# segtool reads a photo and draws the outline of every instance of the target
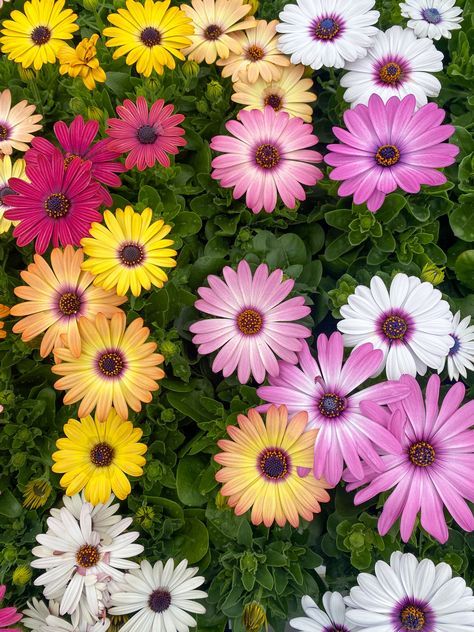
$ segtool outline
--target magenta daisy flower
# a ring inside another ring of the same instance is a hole
[[[401,381],[410,387],[409,395],[401,402],[390,404],[392,413],[372,402],[362,402],[361,408],[365,416],[394,434],[398,445],[396,450],[388,449],[382,454],[383,472],[376,472],[366,464],[363,479],[356,480],[351,473],[344,473],[344,479],[350,483],[348,489],[355,489],[369,482],[367,487],[356,494],[355,504],[363,503],[383,492],[393,489],[392,493],[385,502],[378,524],[379,533],[384,536],[401,516],[400,531],[403,542],[410,540],[417,516],[421,511],[421,526],[442,544],[448,540],[448,530],[443,510],[444,505],[461,528],[467,531],[474,531],[474,516],[465,499],[474,503],[473,473],[474,469],[474,431],[470,429],[473,423],[474,411],[474,400],[461,406],[465,393],[465,385],[457,383],[449,389],[439,407],[440,377],[432,374],[428,382],[424,401],[421,388],[412,376],[402,376]]]
[[[193,340],[202,356],[219,350],[213,362],[212,371],[217,372],[222,371],[225,378],[237,369],[238,379],[244,385],[252,375],[260,383],[264,381],[266,373],[277,376],[279,369],[276,355],[291,364],[297,362],[297,353],[302,349],[302,339],[311,336],[311,331],[306,327],[293,322],[308,315],[311,309],[304,305],[304,298],[300,296],[285,300],[295,284],[291,278],[282,282],[283,272],[278,269],[269,274],[267,266],[261,263],[253,275],[247,261],[241,261],[236,271],[227,266],[223,268],[224,281],[213,275],[208,276],[209,287],[202,287],[197,290],[200,297],[195,304],[197,309],[216,317],[199,321],[191,325],[190,329],[195,335]]]
[[[5,608],[0,608],[0,630],[4,630],[6,632],[21,632],[20,628],[15,628],[5,627],[19,622],[22,618],[22,614],[17,612],[17,609],[13,607],[7,607]],[[0,585],[0,601],[2,601],[4,597],[6,590],[6,585]]]
[[[383,203],[386,195],[400,188],[409,193],[419,193],[421,185],[437,186],[446,182],[447,177],[436,169],[453,164],[460,149],[455,145],[444,142],[456,131],[452,125],[441,125],[446,113],[434,103],[428,103],[415,112],[416,100],[413,95],[407,95],[401,100],[396,96],[391,97],[385,105],[380,95],[372,94],[368,106],[360,104],[344,113],[344,122],[348,130],[333,126],[333,133],[342,142],[328,145],[329,152],[324,158],[326,163],[335,167],[328,176],[333,180],[343,181],[338,191],[339,196],[353,195],[354,204],[367,203],[368,210],[376,212]]]
[[[7,219],[20,222],[14,229],[13,234],[17,239],[18,246],[23,246],[36,239],[35,249],[37,253],[42,254],[51,242],[56,248],[59,244],[66,245],[79,245],[82,238],[88,235],[92,222],[102,222],[102,215],[97,211],[102,201],[101,186],[91,179],[91,162],[84,162],[79,158],[74,158],[66,169],[63,156],[58,149],[50,157],[39,155],[37,165],[26,164],[26,174],[30,182],[15,178],[9,179],[9,186],[14,193],[4,196],[4,202],[9,208],[4,215]]]
[[[317,341],[318,360],[313,359],[307,344],[299,354],[299,367],[280,361],[279,376],[269,378],[270,386],[259,387],[257,394],[265,401],[279,405],[286,404],[290,415],[303,411],[308,412],[308,428],[319,428],[314,454],[314,476],[318,479],[323,476],[333,487],[340,481],[345,463],[356,478],[365,475],[361,460],[367,461],[378,471],[383,471],[383,461],[374,447],[381,446],[389,450],[395,450],[398,444],[392,434],[382,426],[368,419],[361,410],[360,402],[367,399],[383,404],[398,401],[408,394],[409,386],[397,381],[384,381],[354,393],[362,383],[378,372],[383,361],[383,353],[368,343],[352,351],[347,361],[343,364],[344,345],[342,335],[336,331],[329,339],[323,334],[319,335]],[[257,410],[267,410],[270,405],[264,405]]]
[[[323,159],[319,152],[308,149],[318,143],[318,137],[314,135],[312,126],[303,122],[299,117],[290,117],[288,113],[283,111],[276,112],[271,106],[266,106],[264,110],[243,110],[239,112],[240,121],[234,120],[226,122],[226,128],[232,136],[222,135],[213,137],[210,145],[212,149],[224,153],[212,161],[212,177],[220,182],[222,187],[234,187],[233,196],[236,200],[246,193],[246,205],[256,214],[263,209],[269,214],[275,209],[278,194],[287,208],[294,208],[297,200],[303,201],[306,196],[302,185],[313,186],[323,177],[321,170],[310,163],[318,163]]]
[[[181,137],[185,134],[185,130],[177,126],[184,121],[185,117],[180,114],[173,114],[174,108],[172,104],[165,105],[162,99],[155,101],[149,112],[147,102],[143,96],[138,96],[136,104],[129,100],[125,100],[122,106],[117,106],[116,111],[120,118],[107,119],[109,127],[106,132],[110,138],[108,148],[121,153],[129,152],[125,162],[126,169],[130,169],[136,165],[140,171],[152,166],[158,161],[163,167],[170,167],[169,155],[177,154],[180,146],[186,145],[186,140]]]
[[[53,127],[56,136],[64,153],[64,158],[66,166],[76,157],[90,161],[92,178],[102,184],[113,187],[121,187],[121,180],[117,174],[126,171],[126,166],[115,160],[120,156],[120,152],[113,151],[109,146],[109,139],[103,139],[93,144],[99,129],[99,123],[94,120],[84,122],[83,116],[76,116],[69,127],[62,121],[56,122]],[[33,165],[38,165],[38,155],[52,156],[58,148],[45,138],[38,137],[31,143],[32,147],[25,155],[27,162]],[[104,205],[112,206],[112,199],[109,193],[105,188],[101,187]]]

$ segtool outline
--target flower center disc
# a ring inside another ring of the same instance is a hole
[[[15,191],[7,186],[6,186],[1,189],[0,190],[0,203],[3,204],[4,204],[4,200],[5,196],[15,194]]]
[[[266,449],[259,459],[259,466],[262,472],[267,479],[276,480],[286,478],[289,472],[289,464],[287,455],[279,449]]]
[[[141,144],[152,144],[157,140],[158,135],[156,131],[153,126],[149,125],[142,125],[137,131],[137,138]]]
[[[339,417],[346,407],[346,402],[345,398],[343,398],[333,393],[327,393],[322,396],[319,402],[318,407],[321,414],[329,418]]]
[[[62,193],[54,193],[49,196],[44,203],[45,210],[48,216],[54,219],[58,219],[62,217],[66,216],[69,211],[71,204],[67,197]]]
[[[125,265],[129,267],[133,267],[139,265],[143,261],[144,257],[144,253],[143,249],[139,244],[135,243],[130,243],[123,246],[119,254],[121,262]]]
[[[251,45],[247,50],[247,56],[251,61],[255,62],[259,61],[263,58],[265,54],[263,49],[260,47],[256,45]]]
[[[216,40],[221,36],[223,32],[221,28],[217,25],[215,24],[211,24],[205,29],[204,34],[205,39],[212,41]]]
[[[255,158],[257,165],[265,169],[270,169],[275,167],[279,163],[280,159],[280,154],[276,147],[270,144],[263,144],[258,147],[256,151]]]
[[[38,26],[33,29],[31,34],[31,38],[34,44],[39,46],[47,43],[51,38],[51,32],[49,28],[45,26]]]
[[[436,453],[432,445],[424,441],[420,441],[411,445],[409,449],[409,457],[412,463],[418,467],[427,467],[431,465],[435,462]]]
[[[394,84],[398,82],[401,78],[403,74],[401,66],[395,62],[389,62],[381,67],[379,71],[379,76],[382,82],[389,84]]]
[[[259,333],[262,328],[263,324],[263,318],[261,314],[257,311],[253,309],[246,309],[239,314],[237,318],[237,325],[242,333],[245,335],[254,335]]]
[[[122,357],[119,353],[115,352],[105,352],[99,357],[98,361],[98,365],[99,369],[105,376],[110,377],[115,377],[119,376],[122,372],[124,368],[124,362]]]
[[[80,298],[76,294],[71,292],[66,293],[62,294],[59,300],[58,307],[64,316],[70,316],[78,313],[80,309],[81,305]]]
[[[0,139],[1,141],[5,141],[8,137],[9,131],[7,127],[3,125],[0,125]]]
[[[282,107],[282,101],[281,97],[275,94],[271,94],[264,99],[264,105],[270,105],[275,111],[279,111]]]
[[[114,456],[114,449],[108,444],[104,442],[95,445],[92,449],[90,453],[90,459],[93,464],[98,467],[104,467],[108,466],[112,463]]]
[[[161,613],[168,609],[171,604],[171,595],[169,591],[163,588],[159,588],[152,592],[149,598],[149,606],[151,610],[157,613]]]
[[[95,566],[99,562],[100,558],[100,554],[97,546],[89,545],[83,545],[78,549],[76,556],[76,560],[77,564],[83,568],[91,568]]]
[[[456,355],[459,351],[461,347],[461,342],[458,336],[451,334],[451,336],[454,340],[454,344],[449,351],[449,356],[451,356]],[[1,197],[1,191],[0,193],[0,199]]]
[[[406,321],[402,318],[396,315],[392,315],[385,319],[382,325],[382,330],[386,337],[391,340],[402,340],[405,336],[408,329],[408,325]]]
[[[438,24],[442,21],[442,17],[438,9],[434,8],[425,8],[422,12],[422,16],[424,20],[431,24]]]
[[[143,44],[148,47],[151,48],[155,46],[160,44],[162,38],[160,32],[156,29],[152,27],[147,27],[140,33],[140,38]]]
[[[313,29],[313,33],[316,39],[323,40],[332,40],[337,36],[340,31],[340,25],[332,18],[326,17],[316,22]]]
[[[67,169],[71,162],[76,158],[80,158],[81,157],[74,154],[71,154],[64,158],[64,168]]]
[[[402,610],[400,614],[400,620],[405,630],[410,631],[422,631],[425,625],[426,621],[425,613],[419,608],[417,606],[409,605]]]
[[[389,167],[395,165],[400,159],[400,152],[396,146],[392,145],[382,145],[378,150],[375,156],[376,161],[380,166]]]

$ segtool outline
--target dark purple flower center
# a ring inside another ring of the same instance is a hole
[[[408,324],[405,319],[396,315],[392,315],[387,317],[382,324],[382,330],[385,336],[390,340],[402,340],[405,336],[407,332],[408,328]]]
[[[347,627],[341,624],[333,624],[329,627],[327,627],[323,628],[323,632],[350,632]]]
[[[261,471],[267,479],[277,480],[286,478],[289,472],[289,457],[285,452],[277,448],[275,449],[271,448],[263,451],[259,458],[258,464]]]
[[[382,145],[377,151],[375,157],[376,162],[381,166],[386,167],[390,167],[396,164],[400,159],[400,151],[396,146],[392,145]]]
[[[270,105],[275,111],[279,111],[281,109],[282,105],[282,101],[281,97],[275,94],[272,94],[267,96],[264,100],[264,105]]]
[[[60,296],[58,304],[58,308],[61,313],[65,316],[71,316],[76,314],[79,312],[81,305],[81,301],[77,294],[72,292],[66,292]]]
[[[434,449],[432,445],[424,441],[420,441],[411,445],[409,449],[409,457],[411,461],[415,466],[420,467],[427,467],[431,465],[435,462],[436,454]]]
[[[157,613],[160,613],[165,611],[170,607],[172,599],[169,591],[165,588],[159,588],[154,591],[150,595],[148,603],[151,610]]]
[[[100,559],[100,555],[99,550],[97,546],[87,544],[80,547],[76,554],[76,561],[79,566],[83,568],[91,568],[97,565]]]
[[[119,253],[120,259],[123,264],[128,267],[133,267],[139,265],[143,261],[144,257],[144,251],[141,245],[137,243],[128,243],[122,247]]]
[[[223,31],[219,26],[215,24],[211,24],[205,29],[204,34],[205,39],[212,41],[216,40],[222,35]]]
[[[9,135],[9,128],[2,124],[0,124],[0,141],[6,141]]]
[[[108,444],[104,442],[95,445],[92,449],[90,453],[90,459],[93,464],[98,467],[104,467],[108,466],[112,463],[114,456],[114,449]]]
[[[0,203],[4,204],[4,200],[5,196],[15,194],[15,191],[7,186],[6,186],[1,189],[0,190]]]
[[[316,39],[328,41],[334,39],[339,33],[341,29],[341,25],[333,18],[329,17],[326,17],[316,21],[313,26],[313,34]]]
[[[403,75],[402,67],[396,62],[392,61],[385,64],[380,68],[379,73],[380,80],[385,83],[390,84],[394,84],[399,82]]]
[[[263,317],[261,313],[254,309],[244,309],[237,317],[237,325],[240,330],[244,335],[248,335],[250,336],[259,333],[262,328],[263,324]]]
[[[346,399],[337,395],[333,393],[325,393],[320,399],[318,405],[319,410],[324,417],[332,418],[339,417],[345,409],[347,404]]]
[[[424,20],[431,24],[438,24],[442,21],[442,17],[438,9],[434,8],[425,8],[422,12],[422,16]]]
[[[44,203],[45,210],[48,216],[54,219],[58,219],[66,216],[69,211],[71,204],[68,198],[62,193],[54,193],[49,196]]]
[[[420,632],[423,630],[426,623],[426,617],[425,613],[422,609],[415,605],[406,605],[400,613],[400,621],[403,626],[401,632],[406,631],[415,632],[413,631]]]
[[[265,54],[264,50],[260,47],[256,45],[251,45],[247,50],[246,54],[248,59],[254,62],[260,61],[265,55]]]
[[[97,361],[98,368],[104,376],[109,377],[116,377],[120,376],[123,370],[125,365],[123,357],[118,353],[114,351],[108,351],[100,355]]]
[[[454,340],[454,344],[452,348],[448,351],[450,356],[456,355],[459,351],[461,347],[461,342],[459,337],[453,334],[451,336]]]
[[[155,28],[151,27],[147,27],[140,33],[140,38],[143,44],[148,47],[151,48],[155,46],[160,44],[162,38],[160,32]]]
[[[157,140],[158,135],[154,127],[150,125],[142,125],[137,131],[137,138],[141,144],[152,144]]]
[[[257,165],[264,169],[272,169],[279,163],[280,159],[280,154],[277,148],[270,144],[261,144],[256,150],[255,156],[255,160]]]
[[[38,45],[43,45],[47,43],[51,38],[51,31],[48,27],[44,26],[38,26],[33,29],[31,34],[31,38],[34,44],[40,46]]]

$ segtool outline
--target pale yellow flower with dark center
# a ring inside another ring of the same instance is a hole
[[[62,46],[58,52],[58,57],[60,64],[60,75],[68,74],[74,78],[79,76],[82,80],[84,84],[89,90],[93,90],[96,86],[96,82],[102,83],[106,81],[106,75],[100,64],[97,54],[96,45],[99,38],[99,34],[94,34],[89,38],[85,38],[74,48],[67,45]]]

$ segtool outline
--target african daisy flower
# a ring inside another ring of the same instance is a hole
[[[4,322],[2,319],[6,318],[10,313],[10,308],[2,304],[0,304],[0,340],[6,337],[6,333],[4,330]]]
[[[350,3],[337,0],[312,1],[304,0],[296,0],[296,4],[288,3],[279,15],[280,22],[276,30],[281,34],[278,46],[283,53],[290,55],[292,64],[301,63],[316,70],[324,66],[328,67],[343,68],[347,62],[353,61],[364,56],[378,30],[375,25],[380,15],[378,11],[372,10],[376,0],[356,0]]]
[[[9,186],[15,194],[4,196],[4,203],[10,207],[4,214],[5,218],[20,223],[13,229],[13,236],[17,238],[17,245],[22,247],[36,239],[35,248],[37,253],[42,254],[52,242],[53,246],[73,244],[78,246],[81,238],[87,234],[93,221],[101,221],[102,215],[97,211],[102,201],[101,186],[92,180],[90,164],[82,162],[81,158],[76,158],[65,168],[63,156],[57,151],[49,157],[39,156],[37,165],[26,164],[26,175],[30,183],[17,178],[10,178]]]
[[[470,632],[474,623],[474,599],[472,591],[461,577],[452,578],[452,568],[444,562],[436,565],[430,560],[425,558],[420,562],[410,553],[404,554],[399,551],[392,553],[389,564],[378,560],[375,565],[375,576],[367,573],[360,573],[358,577],[358,586],[351,588],[350,596],[344,599],[349,607],[346,615],[349,622],[365,632],[460,632]]]
[[[333,487],[340,481],[345,463],[356,478],[364,474],[361,458],[370,463],[379,471],[383,471],[383,462],[375,448],[381,446],[395,451],[397,442],[390,432],[365,416],[360,408],[361,401],[368,400],[384,404],[400,400],[408,394],[409,388],[406,384],[390,381],[381,383],[353,392],[364,382],[379,371],[383,358],[383,353],[368,343],[353,351],[343,365],[344,348],[342,335],[336,331],[329,339],[322,333],[317,340],[317,362],[312,356],[306,343],[299,355],[299,367],[281,361],[279,375],[269,377],[270,386],[259,387],[257,394],[264,400],[273,404],[286,404],[291,415],[305,410],[308,414],[308,428],[320,428],[314,446],[314,476],[319,479],[322,475]],[[258,410],[269,409],[267,404]]]
[[[134,296],[139,296],[143,287],[149,291],[153,284],[161,289],[168,278],[162,267],[171,268],[177,266],[174,258],[178,253],[170,248],[175,241],[165,238],[172,229],[162,219],[152,222],[152,210],[148,207],[141,213],[136,213],[130,205],[123,209],[116,209],[115,215],[107,210],[104,214],[105,226],[95,222],[90,229],[90,236],[81,241],[85,253],[90,257],[83,263],[82,268],[95,275],[94,284],[109,290],[113,289],[121,296],[125,296],[130,288]]]
[[[461,8],[455,5],[455,0],[408,0],[399,4],[402,16],[409,18],[407,26],[412,29],[418,37],[428,37],[437,41],[443,37],[447,38],[451,38],[451,31],[462,28],[460,24],[463,20]]]
[[[137,318],[127,328],[125,314],[121,312],[116,314],[109,320],[100,312],[93,321],[83,316],[78,321],[78,327],[82,342],[80,355],[77,359],[64,339],[65,347],[56,347],[55,354],[59,361],[52,369],[53,373],[63,376],[55,384],[55,388],[67,391],[63,401],[67,405],[81,401],[78,412],[80,418],[86,417],[95,407],[98,420],[105,422],[113,406],[122,419],[128,419],[128,406],[138,413],[141,409],[141,402],[149,403],[152,399],[152,392],[159,389],[157,381],[164,377],[164,372],[158,366],[165,359],[159,354],[154,353],[157,345],[153,342],[146,342],[150,332],[148,328],[143,327],[143,319]]]
[[[82,249],[76,250],[71,246],[67,246],[64,250],[57,248],[51,251],[51,267],[42,256],[35,254],[33,263],[29,265],[27,270],[20,273],[27,286],[19,286],[14,289],[15,294],[26,301],[12,306],[11,315],[24,317],[13,326],[13,333],[22,333],[22,340],[26,342],[44,333],[40,348],[41,357],[46,357],[57,345],[62,346],[62,336],[66,335],[66,341],[74,356],[79,357],[81,352],[81,339],[78,327],[78,319],[83,316],[94,318],[99,311],[108,318],[122,311],[117,307],[127,301],[113,292],[92,286],[94,278],[92,274],[82,270],[83,254]]]
[[[200,63],[204,61],[208,64],[214,63],[218,57],[226,60],[231,52],[238,54],[241,52],[241,46],[237,40],[232,37],[233,32],[255,27],[256,22],[253,18],[243,19],[250,11],[251,7],[242,0],[192,0],[190,5],[184,4],[180,7],[192,21],[194,29],[194,34],[190,36],[191,44],[183,52],[189,59]]]
[[[39,122],[42,118],[42,114],[34,114],[37,106],[29,104],[25,99],[12,107],[11,102],[11,93],[9,89],[0,92],[0,155],[10,155],[14,149],[21,151],[26,151],[30,142],[33,138],[33,132],[37,131],[43,127]]]
[[[22,614],[17,612],[17,609],[13,607],[6,607],[4,608],[0,608],[0,632],[21,632],[20,628],[15,628],[7,627],[5,626],[10,626],[18,622],[22,619]],[[0,602],[2,601],[5,595],[6,591],[6,585],[0,585]]]
[[[238,42],[241,52],[237,53],[232,53],[225,59],[217,60],[217,66],[222,66],[222,77],[231,77],[233,81],[242,80],[253,84],[260,77],[267,82],[278,80],[281,76],[282,68],[290,66],[289,58],[280,53],[277,46],[278,38],[276,31],[277,19],[270,22],[263,20],[257,20],[255,27],[233,34],[232,38]]]
[[[200,297],[195,304],[195,308],[216,318],[204,319],[192,324],[189,328],[194,335],[193,341],[198,347],[199,354],[206,355],[220,349],[212,363],[212,370],[216,372],[223,371],[224,378],[230,375],[237,369],[238,380],[244,385],[252,375],[258,382],[264,381],[266,373],[277,376],[279,369],[276,355],[292,364],[297,362],[296,352],[302,349],[302,339],[310,336],[311,332],[308,328],[293,322],[310,314],[310,308],[304,305],[304,298],[299,296],[284,301],[295,285],[292,279],[282,281],[283,271],[278,269],[269,274],[267,264],[260,264],[253,275],[247,262],[242,259],[236,271],[226,265],[223,269],[224,280],[212,275],[206,277],[210,287],[199,287],[198,292]]]
[[[31,602],[27,601],[27,608],[23,612],[24,617],[22,621],[23,626],[36,632],[44,632],[47,618],[52,614],[57,615],[59,614],[59,604],[53,600],[49,601],[47,605],[43,600],[39,600],[33,597]]]
[[[110,137],[108,148],[121,153],[128,152],[125,163],[126,168],[131,169],[135,164],[140,171],[152,166],[158,161],[163,167],[170,167],[169,155],[176,155],[180,146],[186,145],[186,140],[182,137],[186,131],[178,126],[186,118],[180,114],[173,114],[174,108],[172,104],[165,104],[162,99],[156,100],[148,111],[148,105],[144,97],[139,96],[135,104],[127,98],[121,106],[117,106],[116,111],[120,118],[108,119],[108,128],[105,133]]]
[[[131,0],[126,0],[126,7],[108,15],[107,19],[113,26],[104,29],[103,35],[110,38],[105,46],[118,48],[113,55],[114,60],[126,55],[126,65],[136,64],[136,71],[148,78],[154,69],[158,74],[163,74],[165,66],[173,70],[176,65],[175,58],[185,60],[182,49],[190,45],[191,41],[189,37],[194,31],[191,21],[182,10],[177,7],[170,7],[170,0],[159,1],[145,0],[144,4]]]
[[[230,132],[230,136],[213,136],[210,146],[213,150],[224,153],[212,161],[212,177],[220,182],[222,187],[234,187],[233,196],[236,200],[246,193],[246,204],[256,214],[263,209],[269,213],[275,209],[278,194],[287,208],[294,208],[297,200],[303,201],[306,196],[302,185],[313,186],[323,177],[321,170],[310,163],[319,163],[323,159],[319,152],[308,149],[318,143],[318,137],[313,134],[312,126],[304,123],[300,118],[292,118],[284,111],[276,112],[270,104],[263,110],[241,111],[239,115],[240,121],[231,120],[226,123],[226,129]]]
[[[438,375],[432,375],[427,383],[425,401],[420,387],[412,376],[403,376],[400,380],[411,388],[409,394],[402,402],[389,404],[393,415],[371,402],[363,402],[361,406],[363,413],[373,421],[386,428],[396,436],[398,445],[396,450],[388,450],[381,456],[384,466],[383,472],[374,472],[370,466],[365,467],[363,479],[355,480],[350,474],[343,478],[350,483],[349,490],[369,484],[355,495],[355,504],[361,504],[383,492],[394,490],[385,502],[378,523],[378,529],[381,535],[385,535],[400,517],[400,533],[403,541],[407,542],[412,535],[417,515],[421,515],[421,525],[431,535],[443,544],[448,538],[448,528],[444,517],[443,505],[464,531],[474,531],[474,516],[471,509],[465,501],[474,502],[473,482],[474,452],[474,431],[470,429],[474,412],[474,400],[461,406],[466,390],[462,383],[457,383],[449,389],[439,407],[440,379]]]
[[[99,123],[94,120],[85,122],[81,115],[75,117],[69,126],[61,120],[53,125],[54,132],[60,144],[60,148],[64,154],[64,160],[66,168],[75,157],[91,163],[91,173],[92,179],[100,184],[115,187],[121,187],[121,181],[118,175],[128,169],[117,160],[121,153],[111,150],[108,138],[93,142],[99,130]],[[29,165],[38,165],[38,155],[51,156],[57,152],[57,148],[45,138],[37,137],[32,141],[32,147],[25,156]],[[105,186],[100,186],[104,205],[110,206],[113,201]]]
[[[467,377],[467,369],[474,372],[474,326],[471,325],[471,317],[467,316],[461,320],[461,315],[459,311],[453,317],[451,328],[451,336],[454,340],[454,343],[445,359],[450,380],[458,380],[460,375],[466,379]],[[443,359],[443,364],[438,370],[438,374],[444,369],[445,363]]]
[[[320,609],[312,598],[306,595],[302,597],[301,604],[306,616],[291,619],[290,624],[292,629],[304,632],[355,632],[358,628],[347,621],[346,614],[346,607],[342,595],[337,592],[325,592],[322,599],[324,610]]]
[[[417,39],[412,29],[403,29],[399,26],[393,26],[384,32],[379,30],[366,54],[363,58],[346,64],[345,69],[349,71],[341,78],[340,85],[347,88],[343,97],[353,107],[360,103],[366,104],[373,93],[378,94],[385,102],[393,95],[402,98],[408,94],[414,94],[418,108],[427,103],[427,97],[437,97],[441,88],[439,80],[429,73],[443,70],[443,53],[437,50],[431,40],[427,38]]]
[[[61,75],[68,74],[71,78],[80,77],[88,90],[94,90],[96,86],[96,82],[103,83],[106,81],[106,75],[100,64],[97,54],[96,45],[100,36],[96,33],[89,38],[85,38],[74,48],[64,44],[58,51],[58,58],[60,65],[59,71]]]
[[[388,290],[380,277],[375,276],[371,279],[370,288],[362,285],[357,286],[354,293],[348,299],[348,304],[341,307],[342,320],[338,322],[338,328],[344,335],[345,346],[354,347],[370,342],[374,347],[382,350],[384,359],[380,369],[385,367],[388,379],[398,379],[402,374],[417,375],[424,375],[428,367],[436,369],[443,367],[446,356],[455,343],[452,337],[452,316],[448,303],[442,299],[442,294],[428,282],[421,282],[419,278],[399,273],[394,277]]]
[[[72,496],[84,489],[85,499],[94,505],[107,502],[112,492],[122,501],[131,493],[131,486],[126,474],[130,476],[140,476],[144,473],[142,468],[146,461],[143,456],[147,449],[146,445],[138,442],[143,434],[142,430],[134,427],[132,422],[122,420],[112,408],[105,422],[98,421],[89,416],[80,420],[70,419],[64,427],[65,438],[58,439],[56,443],[58,450],[52,454],[53,463],[52,472],[64,474],[59,482],[66,490],[67,495]]]
[[[184,558],[176,567],[173,559],[168,559],[164,565],[161,561],[156,562],[153,567],[147,560],[142,561],[139,569],[133,570],[126,574],[119,590],[112,594],[112,606],[109,611],[113,615],[136,613],[120,628],[120,632],[154,632],[166,630],[166,632],[188,632],[189,628],[197,625],[196,621],[189,613],[205,614],[206,608],[195,600],[207,597],[207,593],[201,590],[195,590],[206,581],[204,577],[196,575],[199,569],[195,567],[188,567],[188,561]]]
[[[2,36],[0,40],[3,53],[8,53],[9,59],[21,64],[24,69],[33,66],[37,71],[46,63],[55,63],[59,48],[63,45],[63,40],[73,39],[73,33],[80,28],[75,22],[77,15],[70,9],[64,9],[65,0],[28,0],[23,7],[24,13],[17,10],[11,12],[10,19],[3,22]]]
[[[37,509],[45,505],[51,495],[52,487],[49,481],[44,479],[33,479],[27,483],[23,492],[23,506],[28,509]]]
[[[328,145],[330,152],[323,157],[326,163],[335,167],[329,175],[330,179],[343,181],[338,190],[340,196],[353,195],[354,204],[367,203],[368,210],[375,212],[382,206],[386,195],[399,188],[409,193],[418,193],[422,185],[436,186],[445,183],[448,178],[437,169],[453,164],[460,149],[455,145],[444,142],[456,132],[454,126],[441,124],[446,112],[433,103],[428,104],[416,111],[416,98],[411,94],[401,100],[396,96],[390,98],[385,104],[380,96],[373,94],[369,100],[368,106],[360,104],[355,109],[344,112],[344,121],[349,131],[333,126],[333,133],[342,142]]]
[[[276,111],[285,111],[292,117],[299,117],[309,124],[312,119],[313,110],[308,104],[317,100],[316,94],[310,92],[314,82],[309,78],[303,78],[305,68],[302,64],[297,66],[292,65],[282,68],[280,79],[268,83],[261,77],[254,83],[238,80],[233,86],[234,93],[231,98],[235,102],[245,106],[244,110],[263,109],[268,105]],[[237,116],[240,120],[240,112]]]
[[[9,178],[13,177],[28,181],[26,177],[25,170],[26,162],[22,159],[17,159],[13,164],[9,155],[5,155],[0,161],[0,234],[8,231],[12,225],[17,225],[18,223],[5,219],[4,214],[10,207],[4,203],[4,197],[14,192],[9,186]]]
[[[317,480],[312,476],[302,479],[297,472],[297,468],[310,468],[313,458],[313,448],[317,433],[316,429],[304,432],[308,421],[307,413],[300,413],[289,419],[286,406],[272,406],[267,410],[266,423],[255,409],[248,410],[247,416],[241,415],[237,417],[238,426],[227,426],[227,432],[231,439],[218,440],[218,445],[223,451],[213,458],[224,467],[216,473],[216,480],[223,484],[221,494],[228,497],[228,505],[234,508],[236,515],[242,515],[252,508],[251,521],[256,525],[263,523],[268,528],[275,522],[281,527],[288,521],[293,527],[298,528],[300,516],[309,521],[313,520],[313,514],[321,511],[320,502],[328,502],[330,498],[326,490],[330,486],[323,480]]]

